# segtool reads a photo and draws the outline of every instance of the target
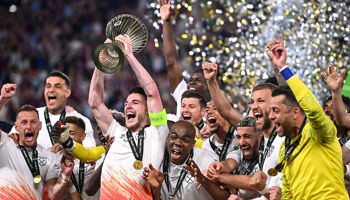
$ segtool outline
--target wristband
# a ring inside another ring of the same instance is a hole
[[[343,145],[350,150],[350,141],[348,141]]]
[[[65,180],[67,177],[61,170],[61,178],[62,184],[64,184],[68,182]]]
[[[281,74],[285,80],[287,80],[293,76],[294,76],[294,74],[290,69],[288,66],[284,66],[286,67],[283,67],[280,71]]]
[[[261,195],[265,195],[269,190],[268,186],[266,185],[264,189],[260,191],[257,192],[261,194]]]
[[[72,186],[68,188],[68,191],[70,194],[75,192],[76,190],[76,188],[74,184]]]
[[[345,165],[346,171],[344,175],[346,177],[350,177],[350,166],[349,165]]]
[[[161,112],[157,113],[149,113],[149,115],[150,121],[152,126],[159,126],[163,125],[167,123],[167,118],[166,111],[164,108]]]

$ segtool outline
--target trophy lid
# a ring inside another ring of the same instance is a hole
[[[148,32],[145,24],[138,18],[132,15],[128,14],[122,14],[114,17],[109,21],[106,27],[106,37],[114,41],[116,36],[121,35],[128,35],[130,38],[132,45],[133,53],[135,54],[141,51],[145,46],[148,40]]]

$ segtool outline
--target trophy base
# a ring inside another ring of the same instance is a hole
[[[124,61],[124,55],[120,47],[119,47],[115,44],[109,43],[105,43],[99,45],[94,52],[93,59],[95,66],[101,71],[105,73],[111,74],[116,72],[120,70],[122,68]]]

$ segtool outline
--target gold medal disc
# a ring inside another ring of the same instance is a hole
[[[36,175],[38,176],[35,176],[33,180],[35,184],[36,183],[37,184],[41,182],[42,178],[40,175]]]
[[[137,160],[133,163],[133,167],[137,170],[141,170],[143,166],[143,165],[142,161],[138,160]]]
[[[278,173],[278,171],[274,168],[270,168],[268,171],[268,175],[272,176],[276,176]]]

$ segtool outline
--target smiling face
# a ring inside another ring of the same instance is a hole
[[[17,116],[17,118],[15,124],[15,128],[19,133],[19,144],[23,145],[27,147],[33,147],[36,143],[37,138],[40,130],[41,130],[41,122],[39,121],[39,117],[36,111],[20,111]]]
[[[272,122],[269,118],[270,108],[271,93],[273,92],[269,89],[261,89],[259,90],[253,91],[250,101],[251,107],[251,111],[256,120],[256,123],[258,131],[262,131],[267,130],[272,126]]]
[[[48,111],[53,114],[61,114],[61,112],[65,109],[67,98],[71,95],[71,91],[66,84],[64,79],[60,77],[56,76],[51,76],[47,78],[45,88],[44,95],[47,107],[48,107]]]
[[[220,127],[224,127],[228,122],[220,115],[216,108],[213,100],[212,100],[207,103],[206,112],[206,120],[207,120],[210,131],[210,132],[215,133],[217,133]]]
[[[126,127],[132,131],[138,131],[138,130],[143,128],[145,125],[149,124],[149,119],[147,111],[147,103],[145,98],[140,94],[136,93],[133,93],[128,96],[126,102],[125,100],[124,111],[125,121]]]
[[[188,157],[195,143],[195,130],[194,126],[190,123],[182,120],[175,123],[174,124],[171,128],[167,139],[167,149],[170,161],[175,164],[179,165],[184,163]]]
[[[187,88],[189,90],[195,90],[202,94],[203,94],[208,90],[205,78],[204,77],[203,73],[197,71],[192,74],[188,83]]]
[[[293,122],[292,113],[292,109],[288,108],[288,106],[287,105],[283,103],[286,96],[282,95],[277,95],[279,96],[272,97],[270,105],[271,107],[271,111],[269,117],[271,121],[275,123],[276,130],[278,134],[280,137],[284,136],[288,136],[290,137],[295,126],[296,126],[294,120]]]
[[[254,127],[237,127],[237,130],[236,139],[239,146],[242,151],[244,158],[250,160],[248,159],[253,159],[258,153],[258,143],[259,135],[254,129]]]
[[[199,99],[195,98],[183,98],[181,102],[181,106],[180,113],[181,114],[180,119],[187,121],[191,123],[196,126],[197,125],[201,122],[202,118],[205,114],[205,108],[201,108]]]
[[[82,143],[85,138],[86,134],[85,134],[83,129],[75,124],[73,123],[68,123],[69,125],[69,135],[71,139],[76,142],[82,144]]]

